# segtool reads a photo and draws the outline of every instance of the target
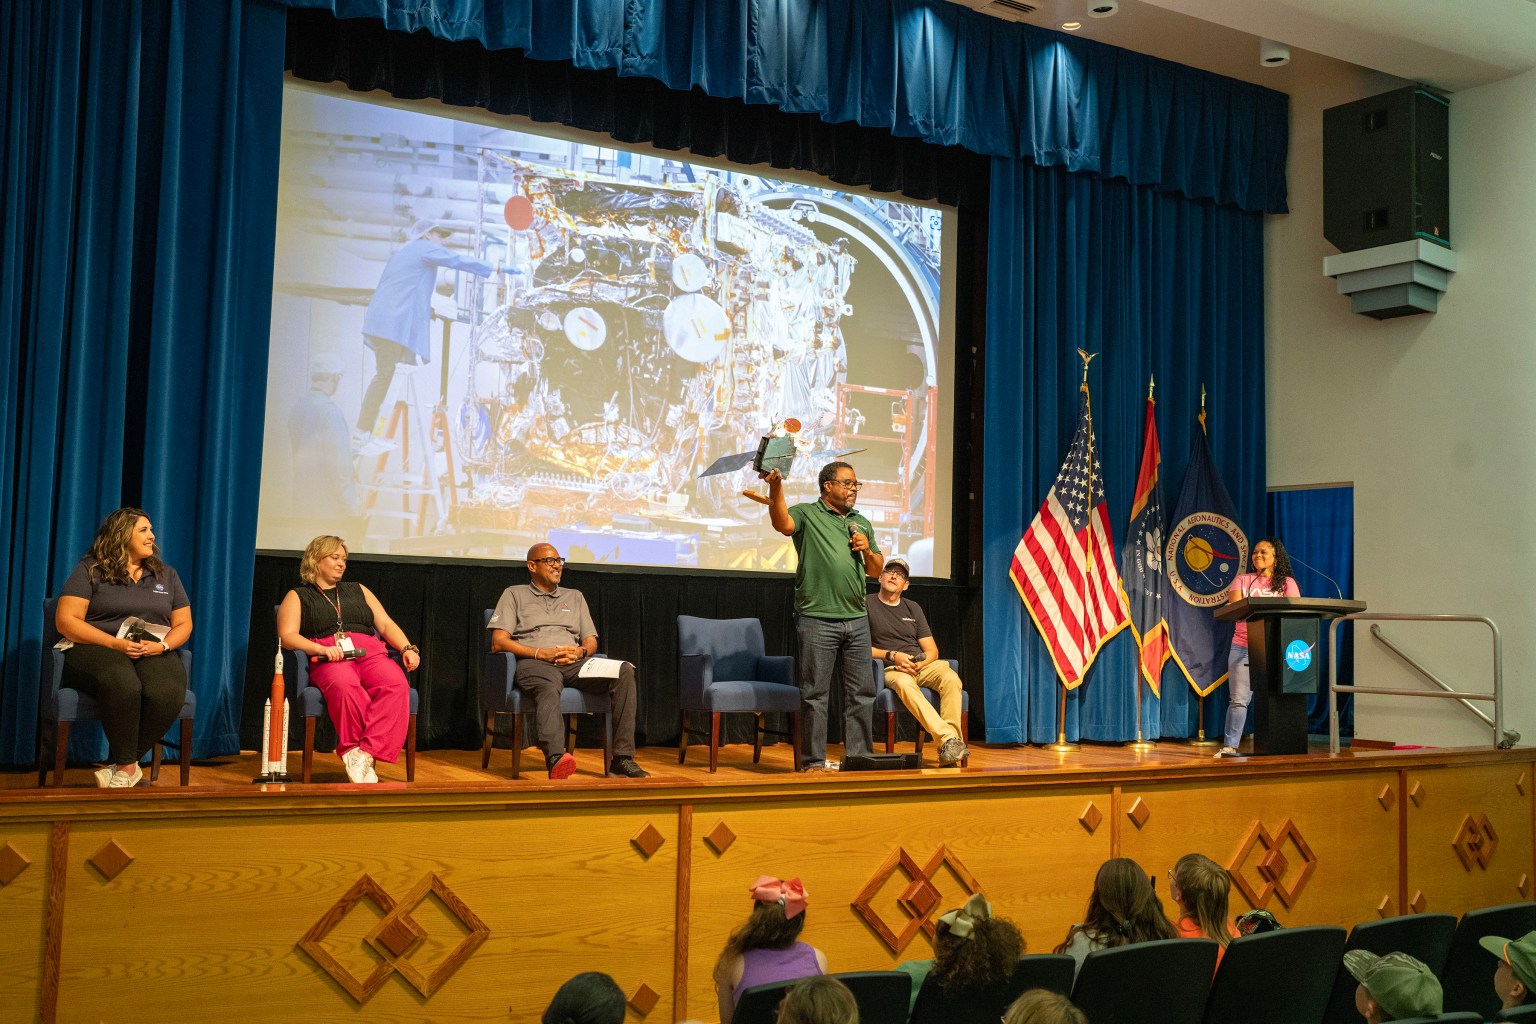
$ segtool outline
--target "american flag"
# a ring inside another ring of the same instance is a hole
[[[1128,608],[1117,567],[1095,445],[1087,383],[1081,386],[1078,424],[1067,457],[1047,497],[1014,551],[1010,575],[1050,652],[1056,670],[1067,690],[1080,685],[1102,645],[1129,623]]]

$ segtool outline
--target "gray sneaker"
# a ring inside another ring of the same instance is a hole
[[[957,767],[968,755],[968,751],[963,741],[956,737],[951,737],[943,741],[940,747],[939,762],[940,767]]]

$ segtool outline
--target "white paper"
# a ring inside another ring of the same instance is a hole
[[[592,657],[583,661],[578,674],[578,678],[602,678],[617,679],[624,661],[601,657]]]

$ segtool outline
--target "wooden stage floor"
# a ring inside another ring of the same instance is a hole
[[[651,780],[603,779],[597,750],[579,748],[574,778],[551,783],[527,750],[523,780],[510,779],[511,752],[497,749],[486,773],[475,750],[422,752],[414,784],[405,785],[403,765],[380,767],[380,785],[351,786],[334,755],[316,755],[314,785],[252,786],[255,753],[194,765],[187,789],[167,764],[158,784],[128,792],[96,790],[86,767],[69,769],[64,789],[36,790],[34,769],[0,771],[0,913],[9,941],[0,944],[0,1021],[217,1020],[230,1024],[296,1019],[390,1022],[535,1021],[560,982],[579,970],[607,970],[628,996],[632,1023],[714,1019],[711,967],[728,934],[747,916],[749,884],[761,874],[802,878],[810,896],[805,938],[826,952],[833,971],[882,969],[931,956],[934,919],[979,891],[1020,927],[1030,951],[1049,951],[1081,917],[1097,868],[1109,857],[1132,857],[1158,882],[1183,853],[1204,852],[1232,873],[1231,913],[1262,906],[1286,923],[1344,925],[1405,913],[1462,911],[1536,897],[1536,749],[1426,749],[1213,760],[1210,749],[1168,741],[1145,753],[1091,743],[1065,755],[1034,747],[973,746],[968,769],[796,775],[787,744],[767,748],[753,767],[750,746],[722,747],[720,771],[709,774],[701,746],[679,767],[671,747],[638,752]]]

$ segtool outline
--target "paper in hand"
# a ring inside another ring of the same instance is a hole
[[[601,657],[590,657],[583,661],[578,673],[578,678],[598,678],[617,679],[624,661],[620,660]]]

